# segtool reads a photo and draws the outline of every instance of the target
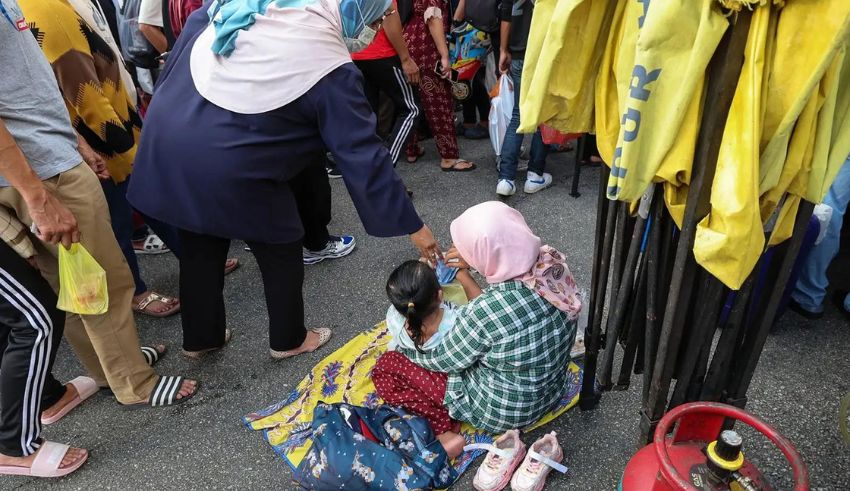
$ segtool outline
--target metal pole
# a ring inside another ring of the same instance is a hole
[[[650,232],[650,237],[647,249],[647,292],[646,319],[644,341],[643,397],[642,402],[645,407],[648,397],[655,360],[658,316],[657,309],[658,301],[660,264],[659,264],[662,235],[662,228],[666,231],[667,227],[662,227],[662,223],[664,217],[663,200],[660,196],[653,205],[653,225]],[[657,185],[656,194],[662,195],[661,185]]]
[[[736,295],[735,302],[726,325],[715,349],[714,356],[711,362],[701,394],[700,399],[707,401],[720,401],[723,391],[727,384],[734,357],[740,344],[743,333],[744,320],[753,286],[755,273],[751,273]]]
[[[748,333],[740,350],[730,382],[729,403],[743,408],[746,404],[746,395],[766,341],[775,318],[794,265],[796,261],[814,208],[814,204],[803,200],[799,205],[792,237],[787,242],[786,250],[781,258],[781,263],[775,281],[768,283],[772,289],[769,299],[763,312],[754,323],[753,330]]]
[[[586,143],[587,135],[585,134],[579,138],[575,154],[571,189],[570,196],[577,198],[581,196],[578,190],[581,170],[581,162],[584,157],[587,145]]]
[[[682,336],[684,312],[680,307],[688,304],[691,296],[693,272],[695,268],[692,252],[696,225],[708,212],[710,191],[726,121],[742,66],[744,53],[752,12],[745,9],[737,15],[735,24],[726,33],[710,63],[708,84],[703,115],[700,127],[687,200],[685,215],[677,249],[670,286],[670,295],[667,301],[650,392],[641,420],[641,440],[648,443],[657,424],[664,412],[679,345]]]
[[[613,311],[609,316],[608,327],[606,333],[606,344],[602,366],[597,377],[600,386],[604,389],[609,389],[612,385],[611,379],[616,345],[619,332],[625,322],[628,311],[628,305],[632,294],[638,259],[646,222],[645,218],[638,216],[633,232],[625,264],[625,268],[620,283],[619,289],[616,293],[615,300],[612,304]],[[627,215],[627,204],[623,204],[622,207]]]
[[[702,271],[700,275],[703,281],[700,287],[699,301],[696,310],[695,323],[685,352],[681,360],[680,370],[675,389],[667,411],[687,401],[687,390],[690,384],[701,353],[706,343],[710,347],[716,328],[717,322],[722,306],[722,302],[726,295],[726,289],[723,284],[709,273]]]
[[[629,328],[622,363],[617,382],[613,389],[618,390],[627,390],[630,384],[631,375],[635,365],[635,358],[637,354],[638,346],[642,341],[645,329],[640,320],[646,318],[647,275],[646,256],[644,255],[638,266],[637,291],[631,302]],[[648,223],[647,227],[652,228],[652,224]]]
[[[606,197],[606,191],[608,176],[610,172],[606,166],[602,166],[599,181],[595,247],[594,252],[595,256],[592,277],[592,283],[590,309],[586,331],[586,348],[582,388],[579,404],[582,410],[596,409],[600,396],[596,391],[595,384],[597,360],[600,342],[602,320],[610,266],[610,259],[613,242],[614,229],[617,206],[617,202],[610,202]]]

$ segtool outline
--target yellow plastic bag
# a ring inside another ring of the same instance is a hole
[[[57,306],[60,310],[85,315],[94,315],[106,313],[108,306],[108,293],[106,275],[104,270],[82,245],[75,243],[67,250],[62,245],[58,247],[59,282],[60,286]]]

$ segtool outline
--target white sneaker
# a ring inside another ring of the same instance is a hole
[[[492,444],[466,446],[464,450],[476,448],[488,449],[488,453],[478,470],[473,481],[473,487],[479,491],[499,491],[505,488],[508,484],[517,467],[522,463],[526,453],[526,445],[521,441],[518,430],[509,430]]]
[[[318,251],[312,251],[305,248],[303,251],[303,264],[308,265],[316,264],[326,259],[334,259],[346,256],[352,252],[356,246],[356,242],[354,236],[330,236],[325,248]]]
[[[513,180],[504,179],[500,179],[498,183],[496,191],[499,195],[507,197],[515,194],[516,190],[515,184]]]
[[[550,186],[553,181],[552,175],[548,173],[544,173],[540,175],[530,170],[527,175],[527,179],[524,188],[524,192],[528,194],[533,194]]]
[[[557,440],[556,432],[551,432],[535,442],[528,451],[522,464],[514,474],[511,480],[511,487],[513,491],[538,491],[542,490],[549,472],[554,469],[564,474],[569,470],[560,463],[563,459],[563,451]]]

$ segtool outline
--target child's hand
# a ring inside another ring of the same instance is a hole
[[[470,269],[470,265],[463,259],[457,250],[453,245],[445,255],[446,265],[453,268],[464,269]]]

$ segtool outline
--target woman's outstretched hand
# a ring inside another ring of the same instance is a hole
[[[410,238],[415,247],[419,250],[422,257],[434,262],[438,259],[442,259],[443,256],[439,245],[435,239],[430,229],[427,225],[423,225],[418,231],[410,235]]]
[[[467,270],[471,268],[469,265],[461,256],[456,247],[452,246],[445,255],[446,265],[450,267],[455,268]]]

